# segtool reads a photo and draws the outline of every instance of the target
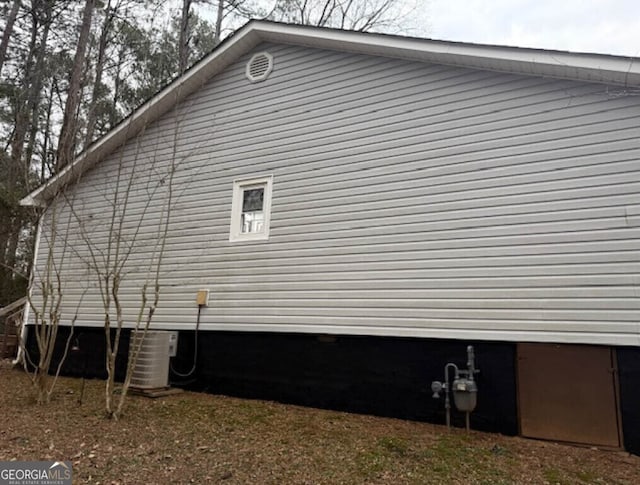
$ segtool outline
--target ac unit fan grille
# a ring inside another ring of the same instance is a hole
[[[168,386],[169,364],[169,344],[171,332],[165,331],[147,331],[146,334],[142,331],[132,331],[129,351],[130,357],[134,348],[139,350],[131,381],[131,386],[140,389],[163,388]]]

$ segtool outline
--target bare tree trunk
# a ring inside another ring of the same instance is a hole
[[[140,180],[142,173],[136,170],[137,163],[130,168],[124,166],[124,151],[121,150],[116,172],[110,185],[114,191],[104,194],[110,205],[108,220],[103,223],[107,230],[106,249],[98,248],[92,239],[92,232],[84,229],[81,219],[76,215],[80,225],[80,235],[84,241],[90,258],[88,264],[95,273],[104,313],[104,326],[106,351],[105,360],[107,379],[105,387],[105,409],[107,417],[117,420],[122,414],[141,344],[151,324],[160,299],[160,272],[166,247],[173,203],[173,182],[178,163],[177,154],[179,124],[177,124],[173,147],[174,152],[166,175],[156,180],[157,171],[146,168],[145,173],[151,176],[148,196],[140,210],[141,217],[131,216],[129,208],[134,187]],[[150,259],[146,280],[140,289],[141,296],[137,315],[133,322],[133,330],[144,332],[140,342],[131,342],[129,349],[129,357],[124,382],[117,397],[115,380],[116,366],[124,328],[130,321],[126,314],[126,307],[121,298],[121,284],[126,273],[125,268],[135,249],[148,209],[163,199],[156,243]],[[148,295],[153,287],[153,296]],[[133,227],[128,226],[130,222],[134,222]]]
[[[336,0],[326,0],[319,18],[317,22],[317,26],[323,26],[327,25],[336,7]]]
[[[95,4],[95,0],[86,0],[82,21],[81,28],[76,50],[65,107],[57,153],[56,170],[59,170],[72,161],[75,153],[75,148],[77,125],[77,112],[81,97],[80,92],[87,48],[90,34],[92,16]]]
[[[14,0],[12,7],[6,20],[5,28],[0,43],[0,70],[1,72],[4,62],[9,42],[13,29],[14,24],[18,13],[21,6],[21,0]]]
[[[5,241],[3,241],[4,251],[4,259],[2,267],[0,285],[0,293],[8,302],[13,301],[18,297],[15,293],[14,287],[14,283],[16,276],[13,269],[16,261],[16,251],[19,239],[19,228],[15,227],[19,224],[19,219],[15,216],[8,219],[8,224],[2,228],[8,233]]]
[[[183,74],[186,70],[188,66],[190,28],[189,19],[192,0],[183,0],[182,15],[181,20],[179,42],[179,74]]]
[[[93,140],[97,118],[97,108],[105,61],[105,53],[114,16],[116,12],[111,5],[111,0],[109,0],[105,8],[105,16],[99,41],[98,48],[98,53],[95,70],[96,71],[90,104],[87,117],[87,129],[84,146],[85,150],[90,145]]]
[[[7,246],[9,242],[9,235],[10,220],[11,220],[9,211],[3,207],[0,213],[0,227],[5,228],[4,230],[0,231],[0,305],[10,304],[11,299],[6,290],[5,286],[9,280],[10,276],[10,270],[6,260],[7,258]]]
[[[24,66],[24,78],[20,87],[16,92],[16,97],[14,102],[15,122],[10,141],[11,153],[6,167],[3,174],[3,180],[5,187],[0,207],[2,228],[0,236],[0,277],[2,281],[0,285],[0,297],[10,299],[6,292],[11,284],[13,263],[16,253],[12,254],[15,238],[19,236],[19,229],[14,235],[15,222],[19,198],[22,194],[19,189],[24,176],[23,157],[26,137],[29,127],[29,101],[33,96],[33,86],[30,81],[34,75],[34,60],[36,56],[37,44],[40,26],[38,13],[35,8],[30,14],[31,22],[28,49]]]
[[[4,174],[7,190],[2,210],[6,218],[2,228],[4,233],[1,241],[4,249],[0,254],[0,264],[5,268],[14,268],[8,271],[0,271],[0,293],[5,298],[15,292],[14,286],[15,278],[14,272],[21,232],[28,220],[24,213],[18,209],[18,201],[27,185],[31,156],[39,125],[38,118],[46,49],[51,23],[51,0],[37,3],[30,12],[31,23],[27,56],[24,69],[24,77],[15,102],[15,125],[10,143],[11,153],[8,166]]]
[[[341,19],[340,28],[344,30],[346,23],[346,21],[349,15],[349,12],[353,4],[353,0],[347,0],[346,5],[342,4],[341,7]]]
[[[63,202],[70,208],[74,203],[61,193],[49,203],[43,214],[38,209],[31,215],[40,217],[37,239],[41,239],[43,245],[47,250],[45,262],[39,267],[32,267],[29,277],[30,287],[26,298],[31,311],[33,328],[38,354],[36,361],[31,359],[24,341],[20,341],[24,367],[36,389],[38,404],[45,404],[50,401],[60,372],[69,352],[75,326],[85,292],[80,296],[75,313],[70,322],[70,330],[56,369],[51,380],[50,371],[56,348],[59,327],[62,320],[63,301],[65,297],[63,272],[67,270],[65,263],[70,249],[71,211],[69,211],[68,219],[59,226],[58,221],[64,209]],[[35,288],[39,292],[38,298],[32,298],[32,292]]]
[[[215,25],[215,29],[214,44],[217,45],[221,42],[221,34],[224,12],[224,0],[219,0],[217,7],[217,15]]]
[[[34,73],[33,79],[28,101],[28,109],[30,113],[30,127],[29,134],[25,156],[25,164],[27,171],[30,166],[39,127],[39,113],[41,97],[41,92],[43,87],[44,65],[46,50],[52,19],[52,2],[48,0],[43,2],[44,8],[44,26],[39,45],[36,53]]]
[[[108,417],[113,417],[113,413],[114,407],[113,400],[115,385],[115,375],[116,355],[113,351],[113,343],[111,337],[111,331],[110,318],[106,316],[105,331],[105,337],[107,344],[106,360],[107,380],[105,388],[105,409]],[[108,289],[109,282],[106,287]]]
[[[104,314],[105,348],[106,346],[105,361],[105,366],[107,373],[107,380],[105,388],[105,408],[108,418],[113,408],[113,397],[115,382],[115,377],[112,373],[112,369],[115,369],[115,357],[113,353],[113,343],[111,337],[111,296],[109,290],[111,280],[107,261],[105,261],[106,271],[103,275],[99,273],[101,269],[97,258],[89,246],[89,241],[87,235],[83,233],[83,237],[88,244],[93,265],[97,273],[97,279],[102,299]]]
[[[15,125],[11,142],[11,159],[9,169],[6,176],[7,186],[12,187],[16,186],[17,177],[23,175],[22,159],[24,151],[24,145],[29,124],[28,109],[28,99],[31,98],[32,86],[29,82],[34,74],[33,62],[35,57],[39,25],[39,18],[37,12],[34,10],[31,15],[32,22],[30,35],[29,48],[27,59],[25,63],[25,71],[23,85],[16,101],[15,112]]]
[[[177,168],[176,157],[176,150],[179,131],[177,125],[174,136],[172,163],[167,174],[167,194],[164,209],[164,217],[161,217],[158,237],[159,243],[152,282],[153,288],[153,301],[147,306],[148,299],[147,294],[149,282],[145,282],[141,290],[141,301],[134,329],[137,333],[142,328],[142,337],[133,348],[129,348],[129,359],[122,389],[114,416],[116,420],[122,413],[138,358],[143,342],[149,330],[160,300],[160,274],[166,248],[174,199],[173,188],[174,178]],[[114,299],[117,303],[117,308],[121,309],[117,290],[114,294]],[[120,313],[118,333],[121,329],[123,321]],[[122,265],[120,265],[120,272],[123,270]],[[143,315],[146,309],[146,317]]]
[[[117,108],[121,95],[121,91],[123,80],[121,73],[122,73],[122,67],[125,61],[125,56],[126,50],[123,44],[118,51],[118,58],[114,76],[114,84],[113,95],[111,104],[112,108],[109,118],[109,129],[113,128],[118,123],[117,114],[118,110]]]
[[[51,118],[53,105],[54,87],[54,83],[52,80],[49,92],[49,96],[46,109],[45,129],[43,136],[43,140],[41,157],[40,178],[40,183],[44,184],[47,177],[47,172],[52,170],[52,168],[48,163],[50,159],[49,154],[51,143]]]
[[[60,320],[63,291],[61,277],[59,272],[64,260],[64,256],[66,252],[66,240],[63,244],[62,254],[58,260],[55,252],[58,239],[58,202],[54,200],[47,210],[50,220],[50,232],[44,236],[48,246],[48,251],[45,264],[41,271],[36,276],[35,272],[31,274],[31,287],[37,286],[41,294],[41,301],[38,307],[31,297],[31,292],[27,295],[28,302],[33,312],[34,324],[34,333],[38,350],[38,360],[31,377],[37,392],[37,403],[44,404],[50,401],[52,389],[49,385],[49,371],[54,351]]]

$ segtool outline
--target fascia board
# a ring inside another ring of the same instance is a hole
[[[546,76],[580,81],[613,84],[636,88],[640,86],[640,58],[597,54],[576,53],[564,51],[498,46],[423,39],[380,34],[376,34],[273,23],[261,23],[256,27],[264,40],[364,54],[483,69],[520,74]]]
[[[640,58],[497,46],[432,40],[276,23],[255,20],[249,22],[197,64],[150,99],[110,132],[92,145],[56,176],[21,200],[20,204],[26,206],[41,206],[61,188],[75,180],[94,164],[115,150],[140,131],[198,88],[240,56],[262,42],[282,43],[418,61],[489,70],[517,74],[544,76],[563,79],[619,85],[635,89],[640,87]]]

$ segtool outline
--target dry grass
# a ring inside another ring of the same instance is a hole
[[[4,416],[0,430],[0,460],[69,460],[73,462],[74,483],[179,483],[272,484],[451,483],[613,483],[640,484],[640,458],[623,453],[597,450],[476,432],[468,434],[461,430],[447,431],[443,426],[306,408],[269,402],[193,393],[186,393],[154,400],[134,396],[129,400],[126,417],[116,423],[103,418],[103,382],[87,381],[83,406],[77,403],[81,383],[79,379],[61,379],[53,402],[47,406],[36,406],[27,378],[21,371],[9,369],[6,363],[0,367],[0,408]]]

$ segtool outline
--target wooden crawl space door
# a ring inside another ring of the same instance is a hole
[[[527,437],[619,448],[621,444],[616,378],[615,352],[609,347],[580,345],[538,344],[517,344],[518,399],[521,435]]]

